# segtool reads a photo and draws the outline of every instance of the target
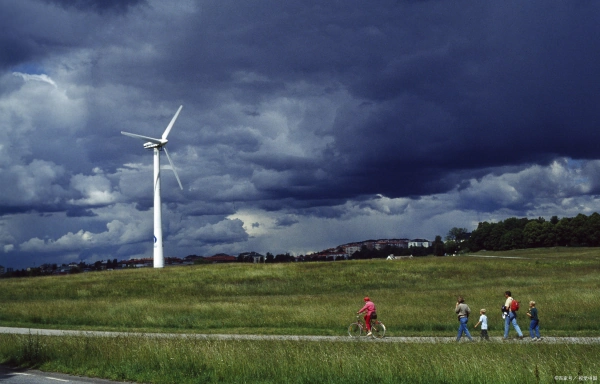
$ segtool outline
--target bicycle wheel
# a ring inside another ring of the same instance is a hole
[[[348,328],[348,333],[350,337],[359,337],[361,334],[362,328],[359,323],[352,323]]]
[[[384,325],[384,324],[379,321],[374,321],[371,326],[372,336],[375,338],[383,338],[385,335],[386,329]]]

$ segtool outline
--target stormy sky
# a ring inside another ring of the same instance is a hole
[[[4,0],[0,2],[0,265],[16,268],[52,263],[152,257],[152,152],[143,149],[142,142],[120,134],[121,130],[159,138],[180,104],[184,107],[169,137],[168,149],[184,187],[182,192],[163,155],[162,189],[165,256],[210,255],[221,252],[236,255],[244,251],[303,254],[354,241],[381,238],[443,238],[453,226],[474,230],[478,222],[503,220],[508,217],[568,217],[600,211],[600,74],[600,1],[499,1],[383,0],[377,1],[171,0]]]

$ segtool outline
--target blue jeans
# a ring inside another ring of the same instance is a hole
[[[522,337],[523,335],[517,323],[516,318],[516,314],[513,312],[509,312],[505,319],[505,323],[504,336],[505,339],[508,338],[509,329],[509,325],[512,324],[519,337]]]
[[[460,325],[458,329],[457,339],[455,340],[459,341],[463,333],[464,332],[467,337],[472,341],[473,340],[468,330],[467,325],[468,317],[464,317],[459,319]]]
[[[534,334],[537,338],[540,338],[539,325],[539,320],[533,320],[533,318],[530,322],[529,330],[531,338],[534,338]]]

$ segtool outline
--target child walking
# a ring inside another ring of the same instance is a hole
[[[529,330],[532,341],[541,340],[539,329],[539,324],[538,311],[536,307],[536,301],[529,301],[529,309],[526,314],[530,317],[530,325]]]
[[[480,339],[482,340],[484,339],[489,341],[488,328],[486,312],[486,309],[481,309],[480,312],[480,316],[479,320],[474,326],[476,329],[478,325],[481,324],[481,335]]]

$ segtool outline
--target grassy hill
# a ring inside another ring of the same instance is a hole
[[[503,291],[511,290],[515,298],[525,304],[520,317],[524,324],[528,300],[536,300],[545,335],[559,336],[600,336],[600,299],[600,249],[553,248],[499,253],[481,253],[476,257],[414,258],[410,260],[370,260],[318,263],[268,264],[231,263],[172,268],[125,270],[61,276],[0,280],[0,325],[41,328],[163,332],[343,335],[354,314],[362,305],[362,298],[367,294],[375,301],[381,319],[388,327],[390,336],[446,336],[454,331],[456,319],[453,310],[457,295],[463,295],[475,314],[482,308],[488,309],[491,333],[497,335],[502,323],[500,308],[504,301]]]
[[[481,307],[488,310],[491,337],[502,334],[500,311],[506,289],[524,304],[518,321],[526,335],[528,326],[525,314],[528,300],[536,300],[540,315],[542,336],[600,336],[600,249],[578,248],[550,248],[437,258],[430,257],[407,260],[370,260],[318,263],[270,264],[218,264],[173,268],[128,270],[50,277],[0,280],[0,325],[39,328],[196,333],[319,335],[343,335],[366,294],[376,302],[380,319],[387,325],[390,336],[455,336],[458,325],[453,310],[457,295],[463,295],[475,314]],[[556,376],[598,376],[600,345],[537,344],[525,341],[517,343],[424,344],[264,341],[233,341],[178,339],[150,339],[136,336],[113,338],[53,337],[0,335],[0,362],[38,367],[42,369],[132,381],[166,383],[229,382],[361,383],[368,381],[395,383],[402,382],[552,382]],[[474,318],[468,324],[473,333]]]

